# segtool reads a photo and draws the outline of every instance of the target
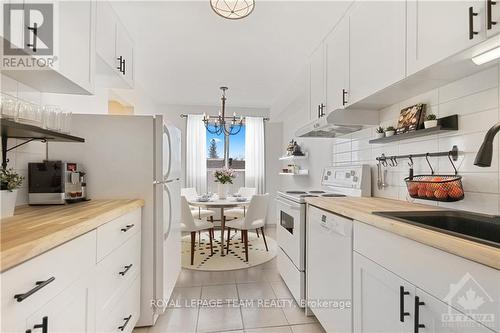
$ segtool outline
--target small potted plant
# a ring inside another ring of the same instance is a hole
[[[426,116],[426,120],[424,122],[424,126],[426,129],[435,127],[438,125],[438,121],[436,115],[432,114],[430,114]]]
[[[226,199],[226,198],[228,191],[227,185],[229,184],[233,184],[233,179],[236,178],[236,174],[233,169],[223,168],[221,169],[217,169],[214,173],[215,180],[218,184],[218,196],[220,200]]]
[[[12,169],[5,169],[1,168],[0,173],[0,185],[1,189],[0,191],[1,211],[1,218],[13,216],[16,202],[18,189],[21,185],[24,177],[19,175]]]
[[[392,136],[394,135],[396,130],[395,129],[393,126],[390,126],[385,129],[385,136],[388,137]]]
[[[384,128],[380,126],[375,129],[376,134],[376,138],[383,138],[385,136],[384,129]]]

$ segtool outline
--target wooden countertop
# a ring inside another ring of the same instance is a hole
[[[411,211],[444,210],[440,207],[419,204],[415,204],[402,201],[378,198],[329,198],[314,197],[306,199],[307,203],[311,205],[376,227],[422,243],[459,256],[500,270],[500,249],[443,233],[404,223],[396,220],[383,217],[372,214],[375,211]]]
[[[14,216],[0,220],[0,273],[90,231],[114,219],[138,208],[144,206],[144,200],[134,199],[132,200],[93,200],[85,202],[65,205],[39,206],[22,206],[16,207]]]

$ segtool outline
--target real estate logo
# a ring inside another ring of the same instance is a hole
[[[450,284],[450,289],[444,300],[448,305],[448,312],[442,314],[442,320],[443,326],[450,327],[471,327],[478,326],[479,322],[491,328],[495,328],[495,301],[481,285],[475,280],[471,274],[467,273],[456,283]]]
[[[53,4],[43,3],[5,3],[3,6],[3,43],[2,66],[5,69],[43,69],[48,67],[52,67],[56,57],[53,56],[54,52],[54,11]]]

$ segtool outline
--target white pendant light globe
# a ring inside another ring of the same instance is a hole
[[[211,6],[215,13],[224,18],[234,20],[243,18],[251,14],[254,9],[255,5],[255,0],[210,0]]]

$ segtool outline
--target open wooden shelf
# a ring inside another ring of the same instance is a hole
[[[410,132],[405,133],[388,137],[373,139],[368,142],[371,144],[379,144],[411,139],[424,136],[431,135],[453,131],[458,131],[458,115],[453,115],[451,116],[445,117],[438,119],[438,123],[437,127],[430,128],[426,129],[421,129]]]
[[[67,134],[54,131],[42,128],[37,126],[26,124],[16,122],[11,120],[5,119],[0,119],[1,127],[1,133],[2,137],[21,139],[32,139],[52,141],[61,142],[85,142],[84,138],[74,136]]]

